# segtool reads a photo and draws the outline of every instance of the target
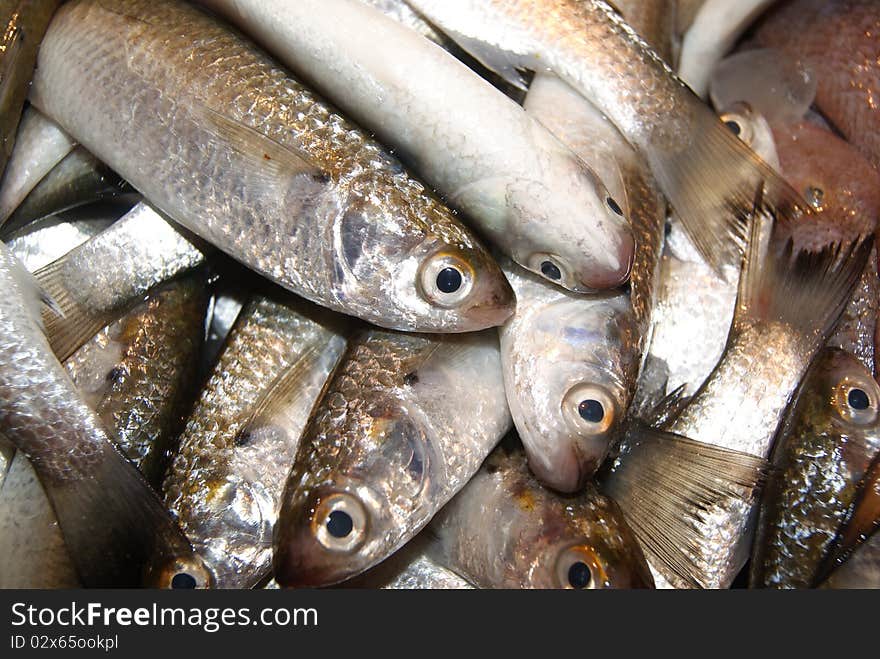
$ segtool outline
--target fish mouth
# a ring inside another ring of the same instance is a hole
[[[565,494],[571,494],[582,490],[601,464],[601,459],[595,457],[595,452],[585,453],[580,451],[577,442],[569,442],[567,446],[561,448],[553,460],[549,463],[529,454],[529,466],[536,478],[546,486],[558,492]]]
[[[619,241],[616,247],[614,263],[602,268],[596,267],[586,270],[577,273],[575,285],[571,288],[576,292],[591,293],[622,287],[629,281],[632,271],[635,255],[635,241],[631,231],[627,230],[621,232]]]

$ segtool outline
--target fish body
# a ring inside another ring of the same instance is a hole
[[[14,149],[15,137],[33,73],[40,41],[60,0],[4,0],[0,7],[0,144],[0,178]]]
[[[462,491],[437,515],[429,528],[435,539],[427,552],[434,560],[462,575],[480,588],[652,588],[653,582],[646,561],[620,510],[613,500],[598,493],[592,485],[575,497],[562,497],[542,487],[529,472],[522,451],[499,447]]]
[[[196,372],[191,366],[198,358],[203,336],[206,299],[203,274],[195,273],[151,292],[148,299],[118,321],[103,329],[65,362],[65,367],[86,402],[94,409],[123,455],[133,463],[155,489],[159,489],[167,463],[182,425],[182,418],[193,398]]]
[[[512,297],[500,271],[477,240],[377,143],[338,115],[260,51],[214,19],[182,2],[135,0],[112,2],[91,0],[66,3],[57,14],[42,46],[32,92],[33,102],[69,129],[91,153],[102,159],[165,214],[262,275],[321,305],[380,324],[409,330],[468,331],[499,324],[511,313]]]
[[[517,67],[556,74],[594,104],[647,160],[658,185],[676,211],[704,259],[717,269],[740,260],[745,219],[752,210],[756,188],[764,187],[763,203],[785,223],[811,211],[783,179],[729,131],[609,3],[598,0],[460,0],[449,2],[434,0],[409,0],[415,7],[493,70],[516,76]]]
[[[865,541],[844,564],[836,568],[819,587],[829,589],[880,589],[880,533],[875,533]]]
[[[853,356],[837,348],[827,348],[818,357],[805,379],[795,405],[787,415],[774,448],[772,461],[776,469],[764,492],[751,572],[751,584],[756,587],[807,588],[812,586],[819,567],[839,529],[846,519],[860,481],[880,451],[880,390],[872,374]]]
[[[470,220],[479,233],[520,265],[568,289],[582,292],[620,286],[629,276],[634,245],[620,207],[596,173],[518,105],[443,49],[358,0],[201,0],[205,4],[227,16],[324,93],[358,123],[373,131]]]
[[[73,213],[50,217],[34,223],[15,233],[5,241],[7,245],[29,272],[33,272],[55,261],[110,226],[118,217],[116,210],[98,209],[91,209],[84,213]]]
[[[246,304],[236,320],[217,361],[181,434],[179,448],[164,482],[165,501],[211,570],[218,588],[254,587],[271,573],[271,539],[284,483],[311,408],[345,348],[345,338],[306,304],[283,295],[279,298],[256,295]]]
[[[274,575],[282,586],[313,586],[337,584],[381,562],[418,533],[460,488],[475,474],[483,460],[511,426],[505,397],[497,335],[492,331],[460,336],[393,333],[368,329],[352,339],[347,352],[312,413],[287,481],[274,539]]]
[[[117,452],[98,418],[78,394],[63,367],[53,355],[40,326],[40,297],[36,284],[5,245],[0,245],[0,284],[5,292],[0,316],[0,430],[31,461],[52,504],[80,578],[87,585],[132,585],[142,582],[167,586],[184,569],[195,584],[207,585],[210,578],[191,552],[190,545],[136,469]]]

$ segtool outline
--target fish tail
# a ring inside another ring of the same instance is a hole
[[[601,480],[601,489],[618,503],[650,562],[664,572],[673,574],[692,588],[711,587],[711,580],[699,563],[699,557],[706,554],[702,532],[707,517],[720,510],[726,510],[739,503],[752,504],[756,499],[771,467],[763,458],[710,445],[636,423],[627,433],[621,454]]]
[[[746,325],[757,322],[783,322],[792,328],[807,341],[809,350],[818,350],[824,343],[849,301],[854,287],[861,276],[873,246],[873,236],[862,237],[849,242],[831,244],[818,251],[795,251],[791,238],[780,249],[773,241],[776,225],[762,201],[763,191],[759,184],[753,211],[748,222],[748,240],[739,287],[733,325],[734,332]]]
[[[789,184],[694,97],[692,120],[689,124],[691,134],[687,145],[680,149],[646,148],[646,152],[654,174],[689,236],[705,261],[718,272],[722,274],[724,266],[739,265],[747,236],[747,221],[753,207],[755,188],[764,183],[764,206],[781,224],[791,223],[812,212],[811,208]]]
[[[69,291],[66,279],[66,264],[67,254],[34,272],[34,276],[45,295],[46,304],[42,311],[42,319],[44,330],[51,347],[58,359],[62,362],[71,356],[75,351],[116,318],[117,314],[112,312],[91,310],[79,303]]]

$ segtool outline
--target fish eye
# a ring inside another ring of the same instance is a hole
[[[558,257],[548,254],[537,253],[530,256],[527,261],[526,267],[532,271],[540,274],[545,278],[556,283],[563,282],[568,279],[567,270]]]
[[[870,404],[870,400],[867,394],[864,390],[858,388],[854,388],[850,390],[847,398],[849,406],[855,410],[864,410],[868,408]]]
[[[474,285],[474,274],[472,268],[460,258],[448,253],[440,253],[434,255],[426,260],[421,269],[419,280],[419,291],[426,300],[435,305],[446,308],[458,306],[467,298]]]
[[[192,575],[186,572],[179,572],[172,577],[170,584],[172,589],[195,589],[197,586],[197,581]]]
[[[609,391],[600,385],[586,384],[579,384],[571,388],[565,395],[562,402],[562,408],[563,414],[569,424],[579,435],[586,436],[600,435],[606,432],[614,425],[616,417],[616,405],[614,399]]]
[[[600,588],[607,584],[607,576],[595,551],[589,545],[576,545],[566,549],[559,555],[556,565],[556,575],[559,588],[582,590]]]
[[[624,216],[623,210],[613,197],[609,196],[606,199],[606,203],[611,210],[616,214],[622,217]]]
[[[731,112],[720,115],[721,120],[731,133],[750,146],[753,141],[754,137],[748,121],[745,117],[736,113]]]
[[[313,533],[318,542],[329,550],[346,552],[356,550],[363,541],[366,535],[367,515],[363,504],[355,497],[346,493],[336,493],[322,499],[316,508],[313,519],[312,528]]]
[[[880,414],[878,407],[880,403],[880,388],[870,375],[855,374],[844,377],[835,388],[833,397],[834,403],[834,408],[839,416],[846,422],[862,425],[868,425],[876,423]]]

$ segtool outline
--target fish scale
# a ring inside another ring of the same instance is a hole
[[[270,279],[320,304],[385,325],[410,329],[461,331],[495,325],[494,313],[509,314],[510,295],[502,275],[476,240],[453,216],[374,141],[339,116],[254,47],[201,12],[179,2],[130,0],[111,4],[97,1],[68,2],[59,12],[40,51],[40,67],[33,86],[33,102],[70,129],[88,149],[109,164],[166,214]],[[474,286],[465,308],[433,304],[416,286],[419,263],[444,250],[451,251],[473,269]],[[470,310],[481,315],[471,323]]]

